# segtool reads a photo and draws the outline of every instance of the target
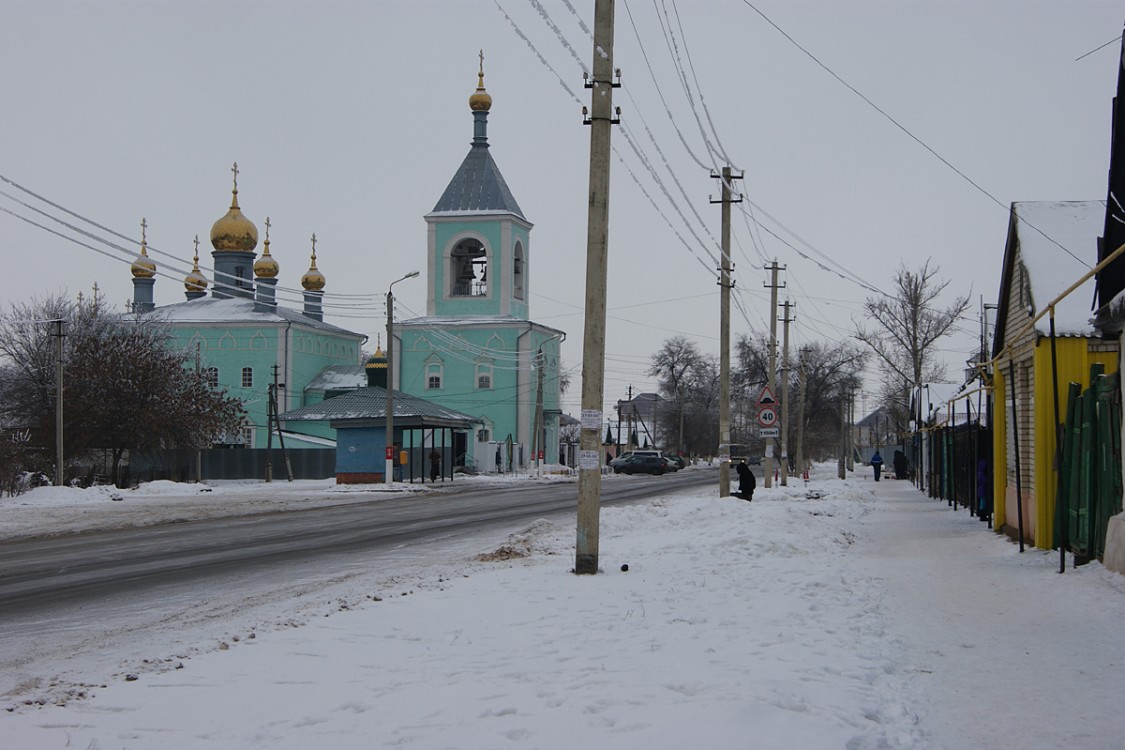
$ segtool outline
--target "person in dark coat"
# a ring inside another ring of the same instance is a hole
[[[976,490],[978,507],[977,508],[978,517],[980,521],[988,521],[990,513],[988,507],[988,485],[989,481],[987,460],[983,457],[978,460],[976,472]]]
[[[439,476],[441,468],[441,455],[435,447],[429,455],[431,465],[430,472],[431,481],[436,482]]]
[[[744,460],[735,467],[739,478],[739,490],[733,496],[752,502],[752,496],[756,486],[756,480],[752,471],[748,464]]]
[[[869,461],[869,462],[873,469],[874,477],[874,481],[880,481],[882,465],[883,465],[883,460],[877,449]]]
[[[896,450],[893,459],[893,463],[896,479],[906,479],[908,470],[908,461],[905,454],[902,450]]]

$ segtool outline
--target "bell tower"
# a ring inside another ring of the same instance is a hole
[[[441,317],[512,317],[525,320],[529,318],[527,276],[530,224],[526,219],[490,153],[487,129],[492,98],[485,88],[482,52],[476,90],[468,98],[473,120],[473,135],[470,150],[431,212],[425,216],[428,228],[428,292],[427,315]]]

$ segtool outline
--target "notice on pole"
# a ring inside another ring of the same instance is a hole
[[[582,409],[581,414],[581,429],[591,429],[600,431],[602,424],[602,412],[599,410]]]
[[[600,451],[590,451],[580,450],[578,457],[580,470],[592,470],[596,471],[600,470]]]

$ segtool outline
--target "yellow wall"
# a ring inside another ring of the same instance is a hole
[[[1055,459],[1056,437],[1050,339],[1043,338],[1037,346],[1034,354],[1035,382],[1033,425],[1035,432],[1034,485],[1038,497],[1032,498],[1032,511],[1035,515],[1034,546],[1046,549],[1052,548],[1053,529],[1058,477]],[[1065,422],[1068,404],[1068,383],[1079,382],[1083,391],[1090,386],[1089,370],[1092,363],[1102,363],[1107,374],[1118,371],[1118,352],[1090,352],[1088,346],[1091,340],[1082,338],[1057,338],[1056,353],[1059,390],[1059,407],[1058,422]]]

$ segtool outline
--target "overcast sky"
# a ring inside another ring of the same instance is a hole
[[[531,318],[567,332],[563,365],[575,374],[564,408],[578,412],[585,280],[589,131],[581,122],[582,70],[591,66],[593,0],[383,0],[379,2],[73,2],[8,0],[0,30],[0,106],[3,110],[1,175],[106,229],[65,218],[126,250],[82,238],[107,256],[14,217],[10,211],[73,237],[74,232],[11,199],[64,216],[5,181],[0,184],[1,302],[98,288],[119,309],[132,295],[130,268],[145,217],[151,254],[164,273],[154,291],[158,305],[181,301],[196,234],[201,240],[201,264],[210,267],[209,228],[229,207],[232,162],[239,162],[239,202],[262,236],[267,215],[282,288],[299,290],[314,231],[333,323],[376,337],[384,329],[386,285],[411,270],[426,270],[425,214],[432,209],[469,148],[473,127],[468,105],[483,47],[486,88],[494,99],[488,129],[493,156],[533,228],[529,254]],[[1011,200],[1104,200],[1118,43],[1075,60],[1121,34],[1121,3],[1086,0],[1019,2],[933,0],[618,0],[614,63],[623,73],[611,176],[606,403],[656,386],[646,372],[651,354],[669,337],[683,334],[718,355],[718,187],[708,174],[728,161],[744,174],[744,201],[734,210],[735,335],[768,331],[767,261],[785,265],[783,296],[796,304],[791,344],[847,339],[872,288],[887,290],[900,262],[914,270],[930,257],[950,284],[946,296],[972,295],[972,315],[942,353],[955,375],[977,342],[979,301],[995,302]],[[399,318],[425,314],[425,279],[397,284]],[[1086,268],[1060,250],[1059,273],[1077,279]],[[839,80],[843,80],[900,124],[902,130]],[[1093,265],[1094,247],[1072,248]]]

